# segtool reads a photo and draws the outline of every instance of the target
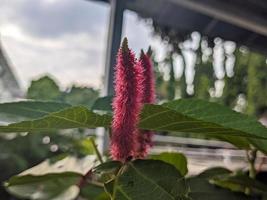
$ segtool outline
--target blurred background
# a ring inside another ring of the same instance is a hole
[[[101,0],[97,1],[83,0],[1,0],[0,9],[0,102],[22,99],[29,99],[58,101],[76,105],[81,104],[90,108],[98,97],[112,94],[112,77],[115,56],[122,37],[127,37],[131,48],[136,52],[137,56],[142,48],[146,50],[150,45],[153,51],[152,57],[155,68],[157,100],[161,102],[181,98],[199,98],[225,105],[239,112],[257,117],[263,124],[267,125],[267,3],[263,0],[237,0],[231,1],[213,0]],[[72,130],[58,134],[49,133],[35,134],[12,134],[0,137],[0,181],[2,182],[11,176],[39,163],[47,158],[69,154],[81,157],[93,152],[87,137],[95,134],[96,130]],[[219,141],[207,141],[200,137],[192,139],[190,135],[182,135],[178,138],[166,133],[159,133],[155,138],[155,146],[151,152],[159,152],[168,150],[183,152],[189,157],[189,171],[194,174],[210,166],[225,166],[235,169],[245,167],[245,152],[236,149],[229,144]],[[267,165],[263,155],[259,155],[258,163],[261,167]],[[0,199],[13,199],[1,188]],[[100,134],[100,139],[105,140],[104,136]],[[201,159],[205,157],[205,162]]]

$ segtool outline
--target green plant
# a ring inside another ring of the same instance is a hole
[[[69,200],[75,199],[106,200],[189,200],[221,200],[225,199],[236,200],[266,198],[266,184],[255,179],[255,160],[257,150],[267,155],[267,129],[258,122],[256,118],[250,117],[237,112],[218,104],[196,99],[179,99],[160,104],[147,103],[130,111],[138,112],[139,116],[135,127],[130,127],[144,134],[153,131],[164,131],[179,135],[181,133],[189,133],[193,135],[202,135],[208,138],[214,138],[228,142],[243,150],[248,152],[250,171],[249,176],[244,172],[235,172],[222,168],[211,168],[195,176],[188,176],[187,161],[185,155],[178,153],[163,153],[139,159],[130,149],[121,154],[113,149],[113,160],[110,159],[110,155],[101,155],[93,139],[88,140],[94,150],[95,155],[91,155],[83,158],[60,156],[48,160],[16,176],[11,177],[5,184],[7,191],[16,196],[23,199],[56,200],[60,199]],[[118,122],[114,125],[114,118],[110,108],[110,97],[105,97],[97,100],[92,109],[84,106],[73,106],[61,103],[34,101],[17,102],[0,104],[0,118],[4,120],[8,116],[10,123],[6,125],[0,125],[1,137],[15,132],[17,133],[28,132],[32,134],[69,129],[103,127],[107,129],[113,128],[111,133],[112,145],[117,148],[116,142],[124,142],[122,138],[112,138],[115,125],[117,129]],[[122,55],[118,57],[120,63],[125,65],[125,58],[135,62],[128,50],[124,45],[121,51]],[[116,97],[114,101],[137,97],[123,90],[124,99]],[[131,91],[135,88],[139,84],[130,86]],[[117,116],[116,120],[120,119],[126,116]],[[131,81],[141,81],[132,77]],[[119,107],[113,102],[113,107]],[[121,82],[122,77],[116,81]],[[141,71],[136,71],[133,76]],[[121,91],[121,87],[115,91]],[[131,120],[134,124],[137,120]],[[137,99],[136,104],[141,102]],[[126,114],[119,110],[121,114]]]

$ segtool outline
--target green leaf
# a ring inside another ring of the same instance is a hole
[[[188,99],[184,100],[177,100],[166,103],[162,105],[155,105],[149,104],[145,105],[141,115],[141,119],[139,124],[139,128],[160,131],[167,131],[183,133],[189,133],[198,135],[201,134],[205,136],[212,137],[229,142],[240,148],[249,149],[250,143],[265,153],[267,153],[267,129],[260,124],[256,119],[249,117],[233,111],[223,106],[216,104],[194,99]],[[0,126],[0,132],[18,132],[41,131],[52,131],[60,129],[83,128],[109,127],[111,122],[111,116],[107,115],[101,115],[93,112],[82,106],[69,107],[69,105],[49,102],[23,102],[19,103],[3,104],[0,107],[0,113],[14,115],[17,108],[19,116],[35,119]]]
[[[113,199],[120,200],[152,200],[171,200],[186,199],[188,189],[184,178],[174,166],[158,160],[137,160],[133,162],[123,166],[121,169],[122,174],[119,173],[115,180],[113,180],[105,184],[106,191],[108,191]]]
[[[214,184],[223,188],[229,189],[236,192],[241,192],[245,193],[248,188],[249,190],[249,191],[255,194],[261,194],[266,193],[267,195],[267,185],[264,184],[254,179],[252,179],[246,175],[244,174],[239,174],[228,174],[218,175],[213,177],[208,181],[213,184]]]
[[[97,166],[94,168],[94,172],[99,173],[107,173],[114,172],[121,168],[122,167],[122,163],[118,161],[108,161],[110,162],[106,162]]]
[[[249,139],[250,142],[258,149],[267,155],[267,142],[266,140],[254,139]]]
[[[90,138],[84,138],[80,139],[77,139],[73,141],[74,145],[74,148],[83,155],[86,155],[95,154],[95,151],[94,146],[93,146]]]
[[[236,147],[240,149],[249,150],[251,149],[251,143],[250,143],[248,138],[243,137],[229,136],[221,136],[217,135],[213,137],[216,139],[230,143]]]
[[[104,188],[105,187],[93,184],[88,184],[84,187],[82,187],[80,195],[83,199],[92,200],[110,200],[110,199],[107,193],[105,193]]]
[[[108,115],[100,115],[88,110],[85,106],[75,106],[56,112],[50,113],[42,118],[34,120],[24,121],[10,124],[6,126],[0,126],[0,132],[19,132],[40,131],[51,131],[59,129],[82,128],[108,127],[110,125],[111,117]]]
[[[104,97],[98,98],[95,102],[92,107],[92,110],[98,110],[112,112],[112,102],[113,96],[106,96]]]
[[[206,179],[212,178],[213,177],[217,175],[228,174],[232,173],[233,172],[225,168],[221,167],[212,167],[214,168],[210,168],[200,173],[198,176],[199,177]]]
[[[185,156],[181,153],[179,153],[171,152],[173,153],[165,152],[158,155],[153,155],[152,154],[151,159],[158,160],[160,160],[172,165],[176,167],[176,168],[183,176],[187,174],[188,171],[187,166],[187,160]]]
[[[17,197],[22,198],[32,199],[45,200],[58,200],[62,199],[67,200],[71,200],[75,198],[79,193],[79,189],[76,185],[80,179],[81,175],[77,173],[71,172],[64,172],[60,173],[48,174],[40,176],[30,175],[16,176],[11,178],[5,185],[8,192]]]
[[[139,124],[139,128],[160,131],[167,131],[196,134],[200,134],[211,137],[223,137],[227,136],[234,137],[246,137],[251,141],[255,139],[264,139],[267,143],[267,129],[263,126],[254,118],[235,112],[228,108],[215,103],[212,103],[201,100],[193,99],[182,99],[169,102],[162,105],[153,105],[149,104],[145,105],[141,115],[141,120]]]
[[[96,158],[95,156],[88,156],[82,159],[78,159],[74,157],[62,157],[57,159],[47,160],[25,171],[20,174],[9,179],[5,184],[6,190],[16,197],[38,200],[73,200],[79,193],[79,189],[76,185],[80,182],[81,178],[91,169],[97,165]]]
[[[93,169],[93,173],[97,174],[99,178],[99,181],[104,183],[110,181],[111,178],[116,176],[116,175],[119,171],[121,168],[123,164],[121,162],[117,161],[110,161],[103,163],[97,166]]]
[[[32,101],[18,101],[20,102],[16,102],[2,103],[0,105],[0,120],[3,121],[8,121],[13,122],[18,120],[29,119],[33,119],[42,117],[52,112],[56,112],[62,110],[71,106],[71,105],[63,103],[56,102],[52,102]]]
[[[222,168],[213,168],[206,171],[205,171],[197,176],[191,177],[187,179],[190,190],[189,196],[194,200],[246,200],[252,200],[252,198],[247,196],[240,193],[230,192],[232,191],[221,188],[215,186],[209,183],[209,179],[217,175],[231,173],[229,170]]]

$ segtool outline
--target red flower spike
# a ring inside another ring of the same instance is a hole
[[[142,51],[141,50],[140,62],[143,68],[144,77],[144,81],[143,86],[144,84],[144,90],[143,103],[155,103],[155,85],[153,67],[152,61],[150,57],[151,56],[149,56]]]
[[[117,62],[115,72],[115,96],[112,104],[114,113],[113,117],[112,126],[111,147],[110,151],[113,159],[118,161],[125,162],[134,157],[137,143],[136,126],[138,119],[138,115],[140,111],[140,101],[138,98],[137,81],[134,68],[136,63],[134,54],[128,47],[128,43],[126,37],[123,41],[122,45],[118,52],[117,58]]]
[[[135,71],[136,70],[138,86],[139,95],[139,101],[140,99],[142,105],[146,103],[154,103],[155,101],[155,90],[154,85],[155,85],[152,62],[149,55],[144,53],[145,52],[141,51],[141,55],[139,61],[136,65]],[[135,157],[142,158],[144,158],[148,153],[149,148],[153,145],[152,142],[152,138],[154,134],[152,131],[139,130],[137,134],[138,140],[137,138],[138,142],[137,151]]]

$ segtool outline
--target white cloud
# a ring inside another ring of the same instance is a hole
[[[87,9],[80,10],[81,14],[76,10],[80,7],[84,6],[84,2],[74,4],[70,0],[65,1],[59,0],[50,1],[44,0],[37,1],[27,0],[17,0],[9,4],[6,2],[1,5],[0,24],[1,41],[13,65],[14,70],[23,88],[26,89],[32,79],[35,79],[45,74],[51,74],[65,87],[73,83],[90,86],[100,87],[101,83],[101,78],[103,73],[106,37],[107,17],[108,15],[107,8],[100,5],[87,2]],[[79,28],[73,30],[63,23],[65,18],[69,18],[73,15],[73,21],[69,23],[71,27],[78,23]],[[32,13],[26,13],[25,10],[31,10],[33,7],[42,12],[38,16],[32,17]],[[91,13],[99,15],[99,20],[92,19]],[[51,14],[54,15],[45,21],[45,15]],[[52,23],[51,18],[55,17],[55,21],[54,25],[46,25]],[[70,5],[74,5],[76,9],[72,10]],[[55,11],[62,11],[60,14]],[[79,23],[79,21],[84,21],[84,23]],[[87,18],[81,18],[87,15]],[[28,9],[26,5],[30,5]],[[84,13],[85,11],[90,14]]]
[[[87,85],[97,87],[101,87],[101,81],[103,76],[105,60],[105,52],[109,15],[109,9],[107,5],[102,4],[89,1],[80,0],[76,1],[70,0],[3,0],[6,2],[0,5],[0,33],[2,42],[13,64],[14,70],[23,88],[26,89],[32,79],[35,79],[45,74],[52,74],[64,88],[74,83],[81,85]],[[124,33],[129,39],[130,46],[139,54],[141,48],[147,49],[150,44],[156,49],[158,54],[158,59],[164,58],[164,46],[158,37],[152,37],[152,30],[144,20],[139,20],[136,14],[127,11],[125,15]]]
[[[43,74],[53,74],[60,83],[66,86],[72,83],[87,85],[91,85],[95,87],[99,87],[101,83],[101,77],[103,65],[104,47],[104,43],[95,42],[89,35],[78,34],[74,37],[69,35],[55,41],[46,39],[44,40],[36,38],[23,38],[23,40],[7,37],[3,37],[5,49],[9,52],[9,56],[12,61],[20,81],[24,89],[28,86],[30,80],[40,76]]]

